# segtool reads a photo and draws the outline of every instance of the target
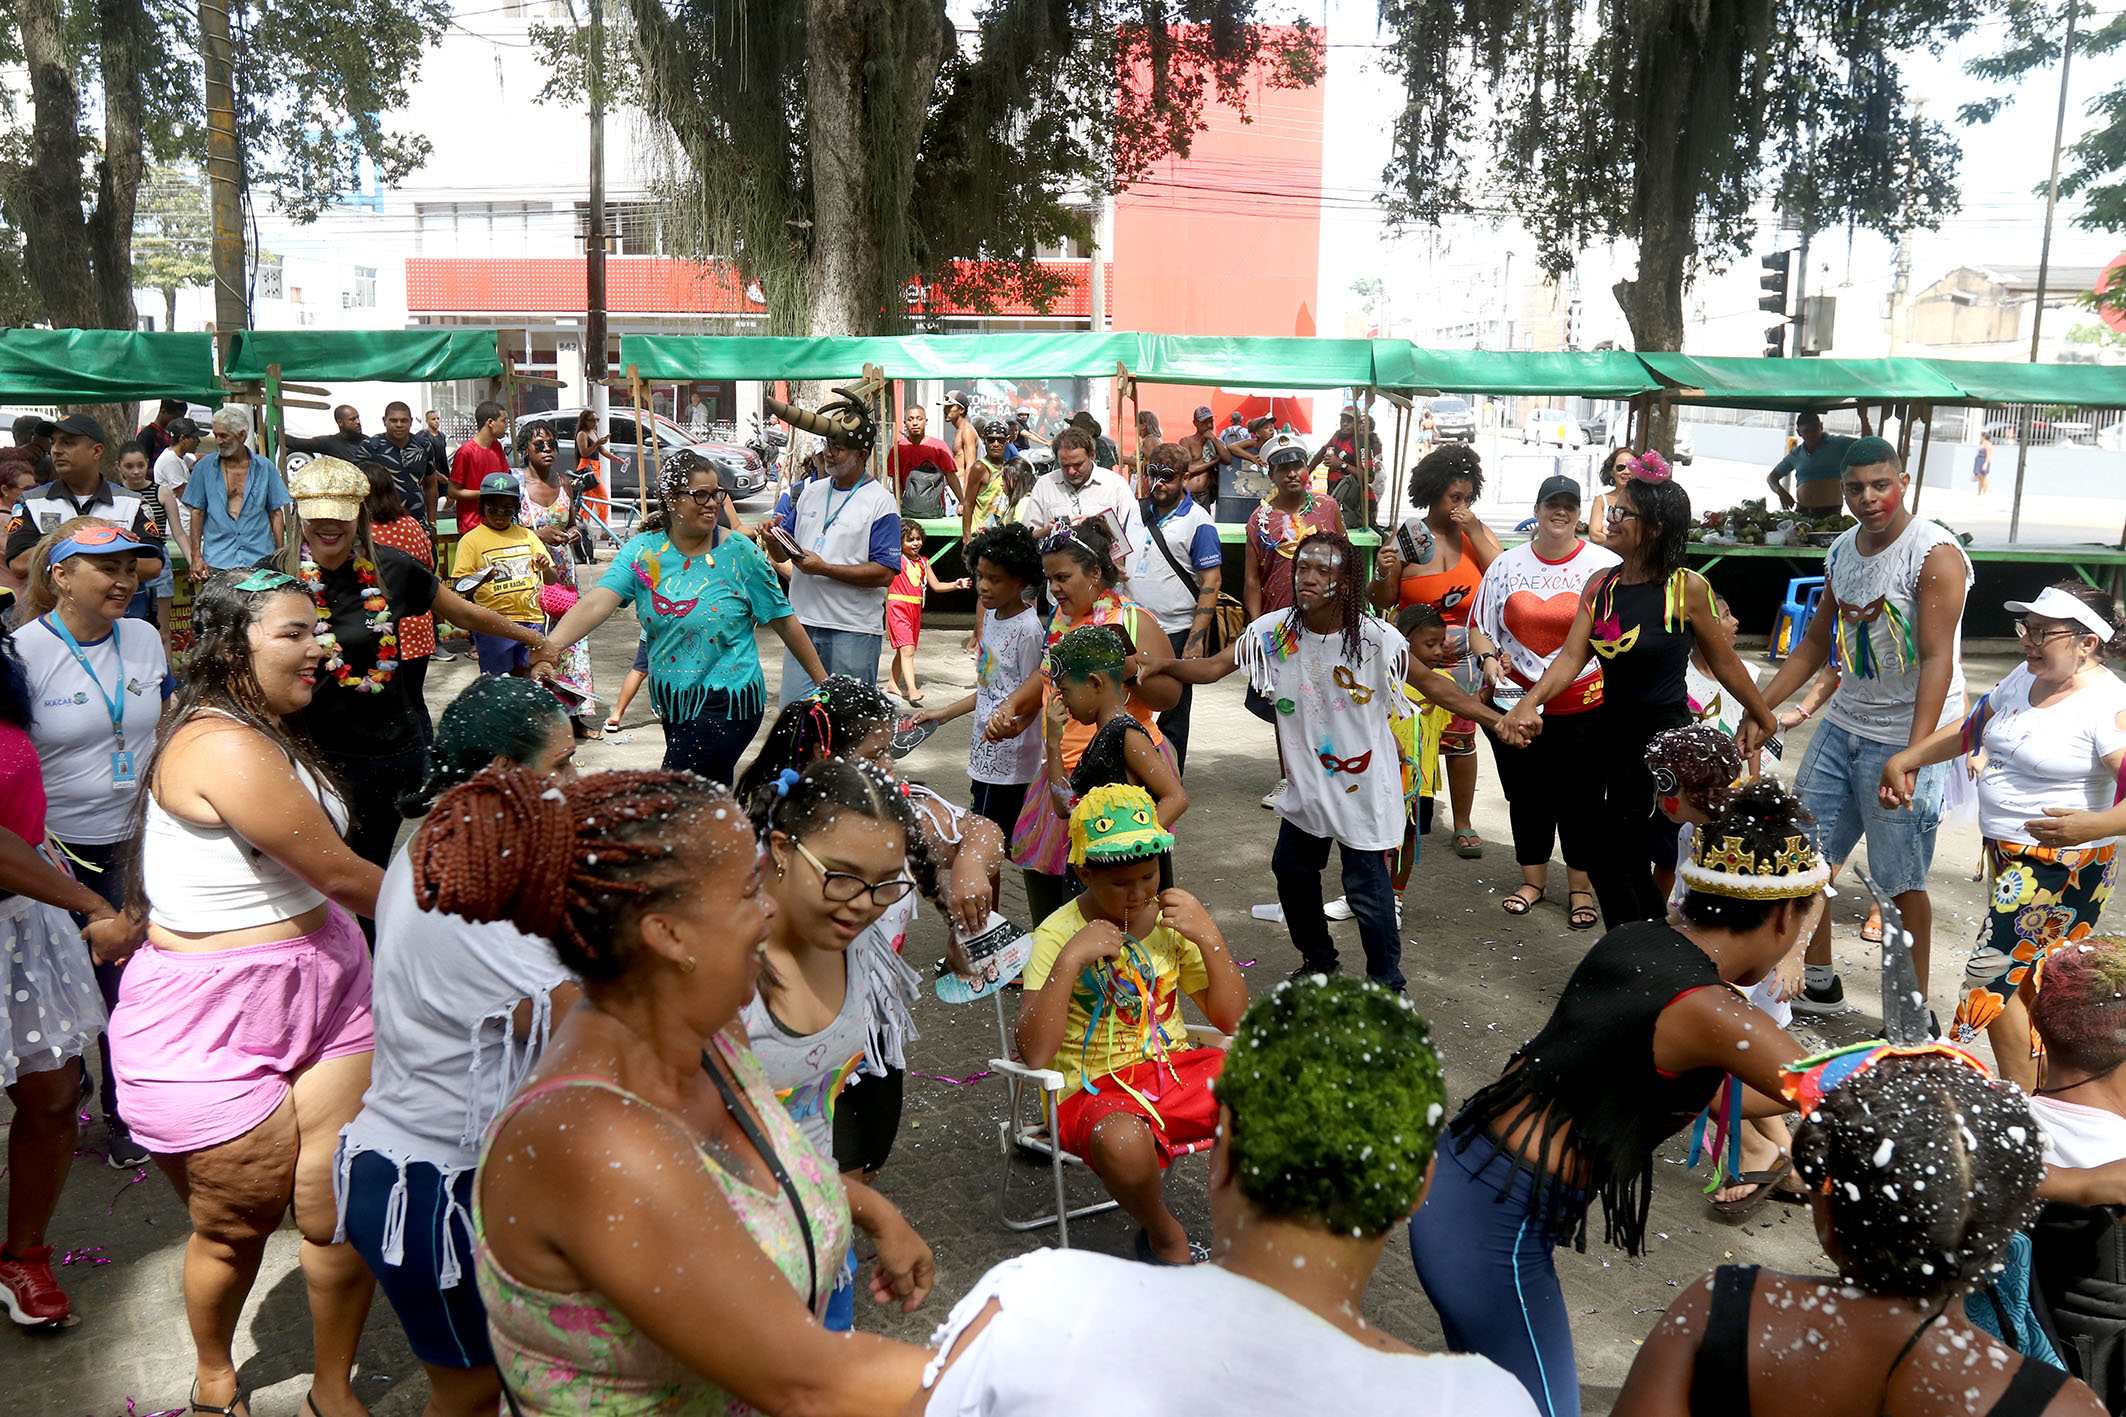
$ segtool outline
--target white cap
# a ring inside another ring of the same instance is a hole
[[[2103,613],[2077,596],[2055,587],[2047,587],[2039,597],[2030,602],[2012,601],[2004,602],[2004,608],[2015,615],[2034,614],[2045,618],[2077,622],[2106,644],[2119,633]]]

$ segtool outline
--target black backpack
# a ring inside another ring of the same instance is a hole
[[[930,465],[909,469],[904,475],[900,506],[901,515],[919,519],[944,517],[946,481],[942,472]]]
[[[2118,1412],[2126,1405],[2126,1225],[2111,1208],[2085,1208],[2061,1202],[2046,1203],[2030,1230],[2033,1246],[2033,1288],[2044,1301],[2041,1317],[2049,1319],[2055,1345],[2071,1372],[2094,1389],[2109,1411]]]

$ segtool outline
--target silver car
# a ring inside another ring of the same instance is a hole
[[[645,423],[654,420],[658,458],[663,461],[682,448],[690,449],[716,464],[724,489],[740,500],[758,494],[766,485],[767,473],[756,454],[738,444],[708,438],[665,417],[645,414]],[[633,501],[637,497],[647,444],[631,407],[607,411],[608,438],[604,453],[606,487],[614,500]],[[571,471],[576,466],[575,429],[581,407],[568,407],[518,417],[514,426],[517,438],[532,423],[547,422],[557,438],[556,467]]]

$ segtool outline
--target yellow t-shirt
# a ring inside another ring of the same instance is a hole
[[[482,524],[469,528],[457,541],[451,574],[455,580],[493,564],[495,573],[474,589],[473,602],[518,624],[544,624],[544,617],[537,604],[543,580],[540,567],[551,564],[551,557],[533,531],[520,525],[499,533]]]
[[[1440,744],[1444,729],[1453,716],[1450,711],[1424,700],[1407,683],[1400,687],[1411,705],[1411,713],[1391,720],[1391,728],[1403,757],[1404,797],[1410,802],[1411,820],[1416,820],[1416,799],[1436,797],[1441,775]],[[1428,672],[1412,660],[1416,672]]]
[[[1112,1073],[1157,1056],[1157,1045],[1132,999],[1119,1008],[1103,1004],[1096,1024],[1092,1008],[1100,996],[1087,971],[1073,989],[1067,1009],[1064,1042],[1050,1065],[1066,1077],[1065,1098],[1082,1089],[1087,1074],[1096,1082]],[[1128,950],[1151,981],[1153,997],[1152,1017],[1170,1052],[1189,1048],[1186,1027],[1178,1009],[1181,994],[1195,995],[1209,987],[1208,973],[1197,945],[1164,923]],[[1032,955],[1023,977],[1026,990],[1043,988],[1063,948],[1089,923],[1075,900],[1047,918],[1034,930]],[[1115,974],[1110,966],[1098,971],[1112,984]]]

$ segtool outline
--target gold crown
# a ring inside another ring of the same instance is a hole
[[[1748,847],[1741,838],[1725,834],[1717,838],[1702,830],[1679,873],[1690,888],[1712,894],[1754,899],[1796,898],[1813,894],[1829,880],[1829,872],[1807,835],[1789,835],[1779,849],[1760,853]]]

